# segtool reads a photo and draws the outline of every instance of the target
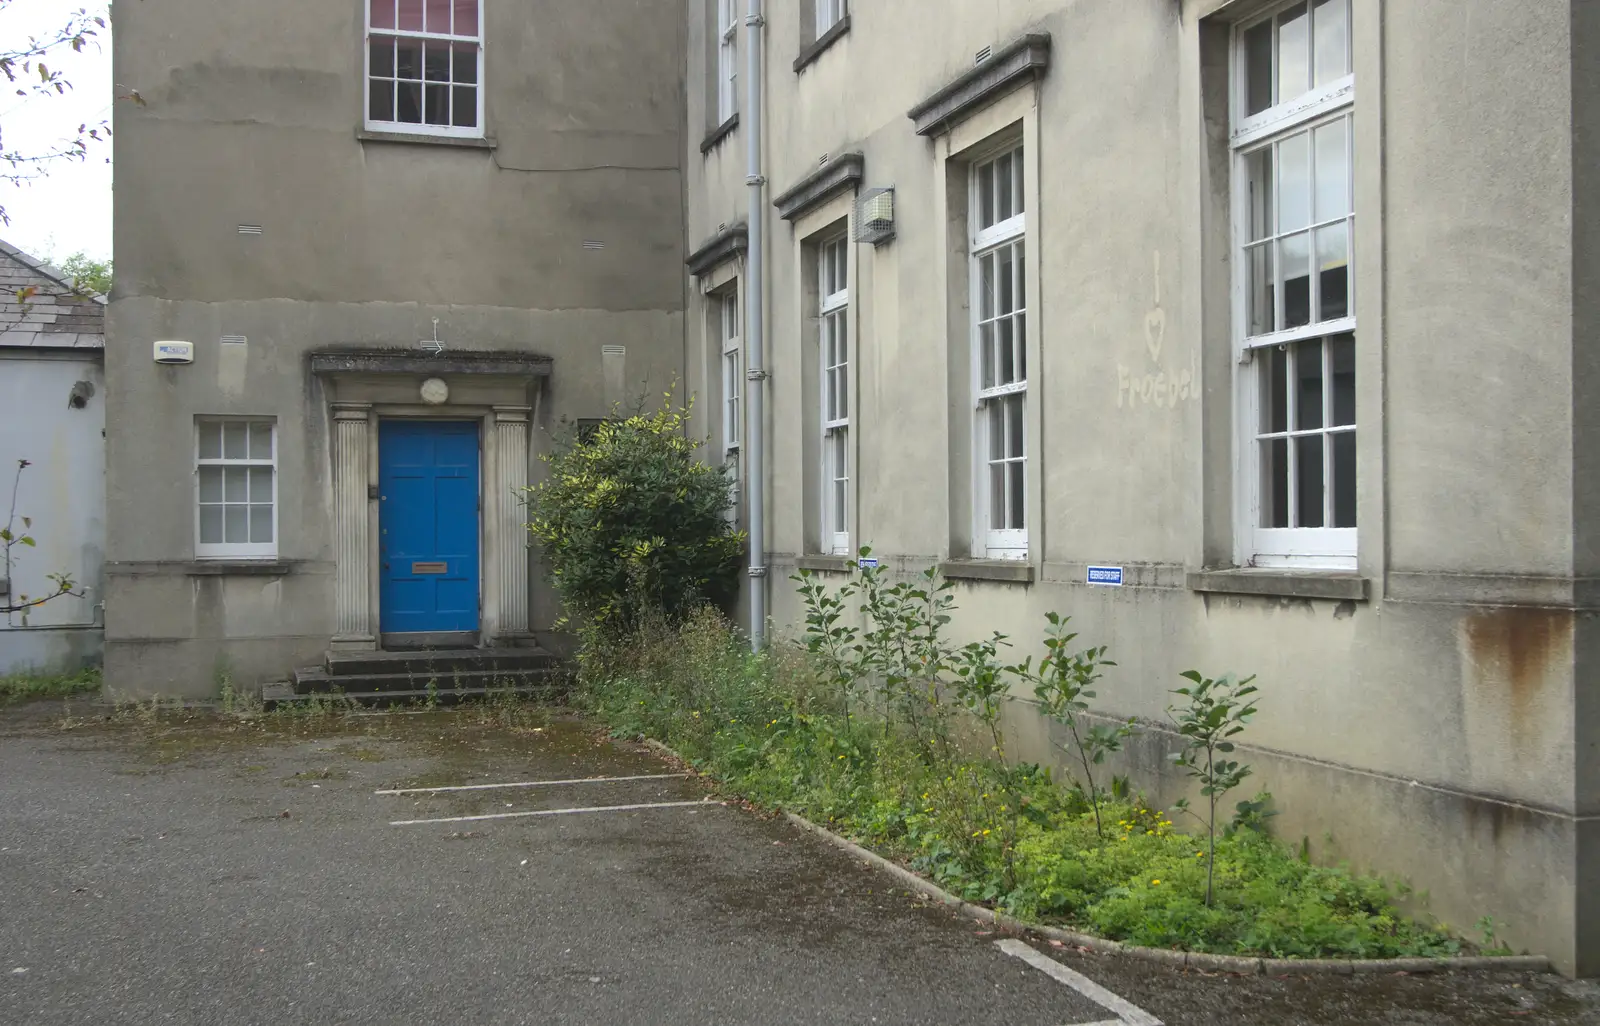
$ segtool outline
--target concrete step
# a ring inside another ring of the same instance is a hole
[[[337,697],[358,705],[381,707],[393,705],[409,705],[433,701],[442,706],[454,705],[468,700],[501,696],[509,693],[523,699],[538,700],[550,698],[558,689],[551,684],[516,685],[509,688],[466,687],[459,690],[397,690],[340,692]],[[266,685],[262,691],[263,707],[267,711],[307,704],[327,693],[296,693],[292,684],[283,683]]]
[[[357,674],[409,674],[426,678],[441,677],[459,671],[517,671],[542,670],[557,666],[558,659],[541,648],[509,648],[479,649],[456,649],[386,652],[328,653],[323,666],[329,676],[340,677]]]
[[[441,669],[418,668],[401,672],[342,672],[330,675],[323,667],[302,668],[293,674],[293,689],[299,695],[338,693],[344,694],[413,692],[423,695],[429,694],[431,684],[438,693],[474,690],[486,693],[509,688],[534,688],[554,691],[559,684],[560,673],[554,663],[540,667],[477,669]]]

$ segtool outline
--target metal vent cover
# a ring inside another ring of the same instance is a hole
[[[992,46],[985,46],[975,54],[975,64],[980,64],[989,59],[993,55],[993,50]]]
[[[894,200],[895,191],[893,187],[867,189],[857,198],[854,221],[854,241],[863,244],[881,245],[894,238],[896,231]]]
[[[225,344],[244,345],[248,343],[248,339],[246,335],[231,334],[219,336],[221,344]]]
[[[242,235],[263,235],[264,231],[262,226],[257,224],[239,224],[237,227],[238,233]]]

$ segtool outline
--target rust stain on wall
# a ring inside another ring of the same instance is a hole
[[[1573,626],[1572,612],[1565,610],[1505,608],[1466,617],[1464,627],[1471,672],[1482,696],[1493,691],[1502,692],[1514,739],[1520,744],[1534,740],[1544,691],[1553,684],[1559,685],[1572,658]]]

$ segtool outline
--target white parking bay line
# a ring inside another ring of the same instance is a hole
[[[390,826],[402,826],[469,822],[590,813],[617,812],[666,808],[722,806],[726,803],[703,800],[635,804],[542,810],[423,819],[391,821]]]
[[[526,788],[655,780],[684,778],[690,776],[687,772],[643,775],[585,778],[446,786],[389,789],[375,791],[375,795],[397,795],[502,789]]]
[[[1016,939],[1004,939],[995,943],[1006,954],[1019,958],[1079,992],[1085,997],[1119,1017],[1117,1022],[1131,1026],[1162,1026],[1161,1021],[1079,973],[1046,956],[1024,942]]]

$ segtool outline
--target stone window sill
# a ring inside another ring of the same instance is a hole
[[[848,13],[838,21],[819,37],[802,49],[793,64],[793,71],[798,73],[815,60],[840,38],[849,32],[851,19]]]
[[[705,137],[700,146],[701,154],[707,154],[737,129],[740,117],[738,113],[734,113],[720,125],[715,128]]]
[[[285,576],[294,572],[294,563],[289,561],[267,560],[238,560],[218,559],[216,560],[197,560],[183,565],[183,573],[187,576]]]
[[[1187,573],[1187,585],[1190,590],[1206,593],[1349,601],[1365,601],[1368,597],[1368,579],[1352,574],[1332,572],[1298,571],[1251,569],[1227,569]]]
[[[364,129],[357,129],[355,138],[364,143],[385,143],[451,147],[484,150],[495,150],[498,144],[493,138],[485,137],[472,138],[452,136],[443,136],[418,133],[375,131]]]
[[[796,559],[796,568],[818,572],[841,573],[851,573],[857,569],[857,562],[850,557],[829,555],[806,555]]]
[[[940,565],[940,573],[948,579],[961,580],[978,580],[1011,583],[1031,584],[1035,579],[1035,568],[1031,563],[1019,560],[996,560],[962,559],[948,561]]]

